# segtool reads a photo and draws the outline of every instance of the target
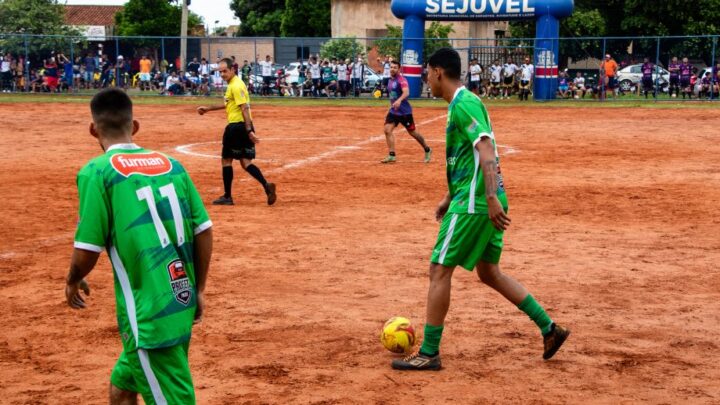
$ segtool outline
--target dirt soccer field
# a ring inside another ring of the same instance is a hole
[[[428,261],[438,228],[432,214],[445,189],[444,160],[445,108],[416,108],[415,120],[435,151],[433,163],[422,164],[422,149],[403,132],[398,132],[398,164],[385,166],[378,163],[387,151],[381,131],[385,108],[256,106],[254,116],[260,139],[257,164],[278,187],[279,203],[268,208],[260,187],[236,165],[235,207],[209,206],[222,192],[219,153],[225,113],[197,116],[192,105],[137,105],[136,117],[142,125],[136,143],[173,155],[185,164],[203,197],[215,226],[215,248],[208,283],[206,317],[194,331],[190,357],[199,404],[311,403],[315,404],[380,403],[720,403],[720,272],[720,218],[717,213],[720,196],[720,116],[713,109],[490,107],[510,202],[511,222],[501,266],[524,283],[555,319],[574,333],[552,361],[541,360],[542,342],[535,324],[498,294],[479,283],[476,275],[458,269],[442,348],[444,371],[405,375],[390,369],[391,354],[379,344],[379,327],[392,315],[408,316],[420,332],[424,321]],[[73,311],[65,304],[63,292],[77,217],[76,171],[101,150],[88,133],[88,104],[0,104],[0,187],[2,211],[0,247],[0,402],[10,404],[106,404],[109,374],[122,348],[116,326],[111,266],[105,253],[88,279],[93,290],[86,311]]]

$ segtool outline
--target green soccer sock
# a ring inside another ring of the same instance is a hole
[[[528,294],[518,307],[522,311],[530,317],[540,329],[543,336],[551,331],[551,327],[553,322],[541,305],[537,302],[531,294]]]
[[[424,337],[423,342],[419,351],[424,354],[433,356],[439,354],[440,339],[441,341],[442,334],[444,327],[443,325],[439,326],[434,326],[429,324],[425,324],[424,329]]]

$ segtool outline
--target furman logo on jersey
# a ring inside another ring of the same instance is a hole
[[[167,266],[170,278],[170,283],[176,300],[183,305],[188,305],[192,294],[192,288],[190,287],[190,283],[185,270],[184,264],[180,259],[170,262]]]
[[[110,162],[113,168],[119,173],[126,177],[136,174],[148,176],[158,176],[170,172],[172,168],[172,164],[167,157],[157,152],[150,153],[137,153],[129,154],[121,153],[113,155]]]

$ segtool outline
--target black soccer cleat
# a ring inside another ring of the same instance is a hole
[[[548,360],[553,357],[563,344],[570,334],[570,330],[561,327],[557,324],[553,323],[551,327],[551,331],[543,337],[544,343],[544,348],[543,359]]]
[[[432,371],[436,371],[440,370],[442,366],[441,363],[440,355],[430,356],[425,355],[419,352],[418,352],[403,359],[396,359],[392,361],[392,368],[397,370],[414,371],[422,371],[427,370]]]
[[[212,202],[213,205],[234,205],[234,203],[232,197],[221,196],[221,197],[217,199]]]
[[[267,195],[267,203],[268,205],[272,205],[276,202],[277,198],[276,191],[276,185],[273,183],[267,183],[266,193]]]

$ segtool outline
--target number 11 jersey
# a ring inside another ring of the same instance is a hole
[[[184,167],[177,161],[163,154],[141,148],[134,144],[116,144],[84,166],[77,175],[77,185],[79,193],[79,217],[74,247],[95,252],[107,250],[114,272],[117,319],[124,350],[149,349],[172,346],[189,340],[196,307],[194,259],[194,236],[213,226],[196,189]]]

